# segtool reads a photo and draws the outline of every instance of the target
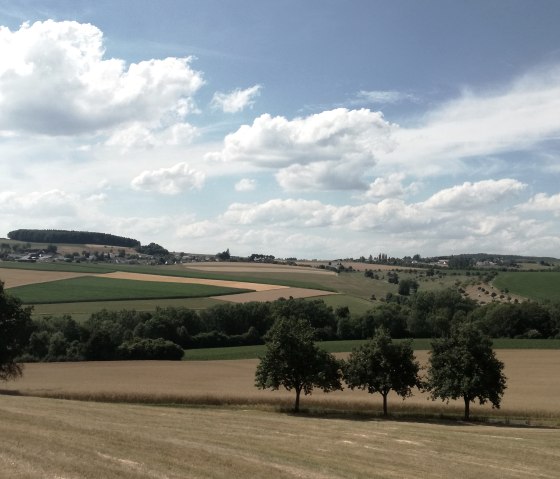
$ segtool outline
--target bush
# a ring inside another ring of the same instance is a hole
[[[175,343],[160,338],[156,339],[149,339],[134,338],[134,339],[123,343],[118,347],[117,351],[119,359],[142,360],[181,360],[184,354],[183,349]]]

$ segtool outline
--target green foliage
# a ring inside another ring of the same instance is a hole
[[[293,299],[291,298],[287,300],[280,300],[273,303],[274,313],[276,316],[289,317],[296,317],[307,320],[311,326],[315,331],[315,338],[318,340],[326,340],[336,338],[337,321],[332,308],[328,306],[320,299],[315,300]]]
[[[553,337],[560,332],[560,313],[560,303],[550,303],[543,305],[532,302],[525,302],[520,304],[500,303],[490,303],[480,307],[471,314],[471,320],[476,322],[486,334],[492,337],[527,338],[533,339]]]
[[[33,324],[31,318],[31,312],[29,308],[23,308],[20,300],[6,293],[4,289],[4,284],[0,280],[0,380],[6,381],[21,376],[22,372],[21,366],[17,361],[17,357],[23,353],[33,329]]]
[[[413,296],[410,302],[411,314],[408,320],[407,328],[411,336],[416,337],[436,337],[448,335],[452,325],[462,320],[470,312],[476,308],[476,302],[462,296],[456,291],[452,289],[445,289],[438,291],[423,291],[419,292]]]
[[[398,293],[399,294],[404,296],[408,296],[417,292],[419,287],[419,285],[417,281],[412,279],[403,279],[399,282]]]
[[[492,348],[492,341],[479,330],[475,325],[466,323],[453,329],[449,338],[442,339],[433,341],[426,387],[430,392],[433,399],[440,398],[444,400],[463,398],[465,406],[464,418],[469,421],[469,405],[476,400],[483,404],[489,401],[494,408],[499,408],[502,397],[506,388],[506,378],[502,372],[504,367],[503,363],[497,359]]]
[[[420,367],[414,356],[411,341],[406,341],[394,344],[387,330],[381,327],[369,342],[353,350],[343,368],[345,381],[351,389],[357,388],[367,390],[369,394],[380,393],[383,398],[383,410],[385,417],[387,413],[387,396],[391,390],[403,398],[409,397],[412,393],[412,387],[420,387],[420,380],[418,375]]]
[[[287,391],[295,390],[296,396],[294,408],[295,412],[299,412],[300,395],[302,391],[308,396],[316,386],[326,392],[342,389],[341,380],[340,363],[330,354],[316,346],[314,342],[314,330],[307,320],[292,316],[290,317],[278,317],[266,338],[266,351],[256,369],[255,382],[256,386],[261,389],[269,388],[275,390],[284,387]]]
[[[160,245],[152,242],[150,244],[136,247],[136,251],[142,254],[150,255],[155,256],[165,256],[169,255],[169,251]]]
[[[117,353],[120,359],[137,360],[181,360],[184,354],[183,349],[178,345],[170,341],[161,338],[155,339],[145,339],[136,338],[123,342],[118,348]]]
[[[105,233],[89,232],[61,230],[20,229],[8,232],[8,238],[14,240],[44,243],[92,244],[96,244],[114,246],[135,247],[140,245],[140,242],[134,239],[119,236]]]

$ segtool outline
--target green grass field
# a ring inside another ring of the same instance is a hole
[[[137,311],[154,312],[157,307],[183,307],[188,309],[199,310],[205,309],[219,304],[223,304],[223,301],[207,297],[199,297],[195,298],[150,299],[128,300],[95,301],[67,303],[37,304],[33,305],[32,316],[36,318],[47,316],[61,316],[65,314],[71,315],[73,319],[79,322],[88,319],[92,313],[98,312],[104,309],[110,311],[134,310]]]
[[[232,360],[243,359],[256,359],[263,355],[266,349],[265,345],[195,349],[186,350],[183,360],[190,361]],[[495,339],[493,342],[494,349],[537,349],[542,350],[549,349],[560,350],[560,339]],[[367,340],[338,340],[336,341],[327,341],[317,342],[318,346],[327,351],[333,353],[343,353],[350,352],[355,348],[365,343]],[[414,350],[431,350],[431,339],[413,339],[413,346]],[[398,343],[401,340],[393,340]]]
[[[71,279],[22,286],[10,289],[10,294],[20,298],[24,304],[72,303],[77,302],[125,300],[139,300],[169,298],[186,298],[216,296],[245,292],[249,290],[194,284],[167,283],[114,279],[95,277],[79,277]]]
[[[537,301],[546,300],[560,300],[560,272],[505,272],[500,274],[493,280],[493,285],[501,290],[508,289],[511,293],[526,297]]]

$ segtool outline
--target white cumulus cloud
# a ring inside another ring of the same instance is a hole
[[[450,209],[461,210],[481,206],[491,206],[495,203],[516,195],[525,189],[526,185],[514,179],[502,179],[500,180],[485,180],[474,183],[466,182],[461,185],[456,186],[439,191],[423,203],[423,206],[436,209]]]
[[[244,178],[243,178],[235,184],[235,190],[239,192],[246,192],[255,190],[256,186],[256,181],[252,179]]]
[[[177,58],[153,59],[127,65],[124,60],[113,58],[106,59],[102,32],[96,26],[70,21],[48,21],[24,24],[16,31],[0,26],[0,130],[51,135],[71,135],[96,132],[131,122],[139,122],[159,126],[182,121],[189,108],[193,95],[203,84],[202,75],[190,67],[191,58]]]
[[[289,120],[281,116],[262,115],[255,119],[252,125],[243,125],[237,131],[226,136],[223,150],[206,155],[206,160],[246,163],[256,167],[277,169],[277,179],[284,189],[331,189],[366,188],[360,178],[377,162],[377,155],[381,152],[387,152],[393,147],[391,136],[396,126],[386,121],[381,113],[365,109],[355,110],[340,108],[300,118]]]
[[[538,193],[531,198],[526,203],[519,206],[520,211],[548,212],[552,212],[555,216],[560,216],[560,193],[552,195],[550,195],[543,193]]]
[[[148,191],[152,191],[164,194],[175,195],[187,190],[199,189],[203,186],[205,179],[205,174],[200,171],[192,169],[185,163],[179,163],[169,168],[162,168],[157,170],[145,171],[140,174],[132,180],[131,184],[134,189]]]
[[[226,113],[236,113],[254,105],[255,99],[259,95],[262,88],[260,85],[255,85],[244,90],[236,89],[231,92],[226,93],[220,92],[216,92],[213,97],[211,104],[213,108],[221,110]]]

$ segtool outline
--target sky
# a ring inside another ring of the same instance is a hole
[[[212,254],[229,249],[232,255],[269,254],[281,258],[331,259],[386,254],[390,256],[431,256],[478,252],[560,257],[560,2],[553,0],[344,0],[204,0],[84,0],[28,1],[0,0],[0,237],[22,227],[105,232],[163,245],[168,250]]]

